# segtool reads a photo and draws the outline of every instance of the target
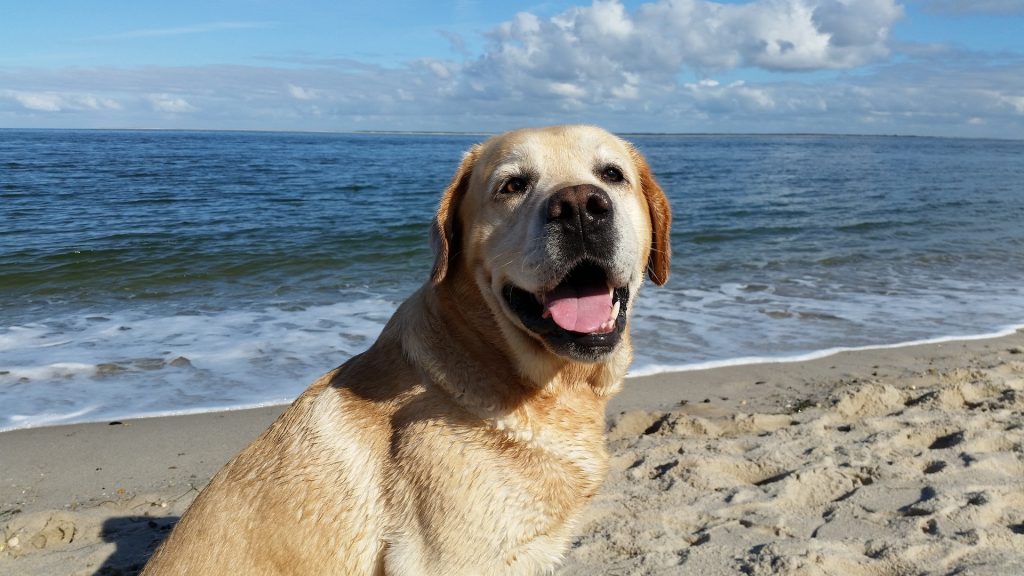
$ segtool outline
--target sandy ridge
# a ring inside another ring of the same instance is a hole
[[[609,439],[614,456],[608,484],[590,510],[563,574],[842,574],[846,575],[929,574],[1024,574],[1024,363],[1013,363],[991,370],[958,370],[937,374],[935,387],[901,390],[884,383],[855,384],[831,396],[824,405],[792,414],[739,414],[724,418],[705,418],[679,413],[626,413],[613,420]]]

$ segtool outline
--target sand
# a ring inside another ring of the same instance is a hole
[[[967,574],[992,575],[1024,574],[1024,332],[1004,337],[842,353],[809,362],[757,364],[631,379],[609,409],[608,439],[612,468],[604,487],[585,512],[575,540],[558,574],[844,575]],[[274,419],[283,406],[253,410],[0,432],[0,575],[134,574],[212,474]]]

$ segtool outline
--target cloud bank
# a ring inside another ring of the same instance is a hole
[[[562,105],[591,104],[617,105],[677,91],[680,76],[687,72],[701,76],[742,68],[792,72],[850,69],[881,60],[891,53],[887,44],[890,28],[902,15],[902,9],[892,0],[859,0],[853,3],[836,0],[765,0],[739,5],[694,0],[660,1],[641,5],[631,14],[617,1],[595,1],[591,6],[574,8],[547,20],[522,12],[490,32],[486,53],[461,64],[432,61],[425,63],[433,70],[443,69],[438,79],[449,81],[451,94],[457,98],[499,101],[521,99],[553,100]]]
[[[1024,56],[1009,54],[995,58],[940,46],[893,45],[891,31],[906,14],[896,0],[757,0],[737,5],[698,0],[659,0],[628,9],[616,0],[602,0],[545,18],[525,11],[485,32],[484,48],[473,54],[456,34],[445,32],[458,58],[424,58],[391,68],[348,59],[280,59],[264,66],[146,67],[90,69],[0,69],[0,122],[7,125],[65,125],[72,121],[83,127],[157,127],[326,130],[389,129],[493,131],[526,124],[582,121],[599,123],[619,131],[737,132],[866,132],[1024,137]],[[954,0],[934,0],[931,4],[953,6]]]

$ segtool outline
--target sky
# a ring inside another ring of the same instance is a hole
[[[493,132],[516,127],[567,122],[594,123],[618,132],[886,134],[1024,139],[1024,0],[696,0],[515,2],[374,0],[178,0],[171,2],[48,0],[0,0],[0,128],[106,128],[324,131],[389,130]]]

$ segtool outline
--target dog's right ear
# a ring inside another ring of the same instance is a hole
[[[459,207],[469,185],[470,179],[480,151],[480,145],[474,145],[464,155],[459,167],[441,199],[431,228],[430,239],[435,258],[430,282],[436,285],[442,282],[454,264],[460,248],[460,232],[457,220]]]

